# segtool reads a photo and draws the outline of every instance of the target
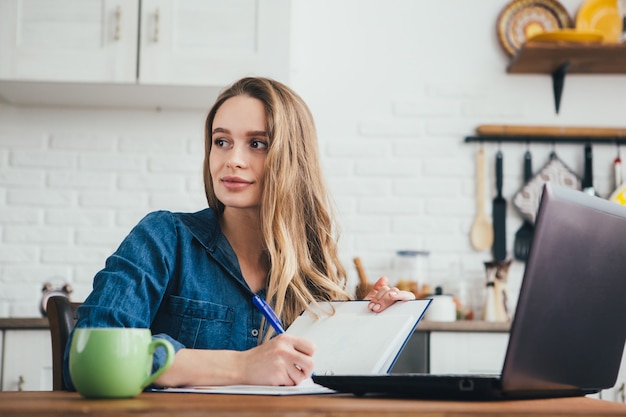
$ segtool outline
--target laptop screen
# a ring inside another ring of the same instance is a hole
[[[615,384],[626,337],[626,208],[612,202],[577,191],[546,183],[535,226],[535,233],[521,288],[502,374],[502,387],[504,391],[529,391],[551,389],[587,389],[594,390],[611,387]]]

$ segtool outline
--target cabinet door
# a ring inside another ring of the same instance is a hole
[[[125,82],[136,82],[136,72],[139,0],[0,0],[0,75],[0,79],[27,81]]]
[[[245,75],[263,75],[285,81],[289,71],[289,38],[290,16],[289,0],[188,0],[184,1],[166,0],[142,0],[139,71],[139,84],[226,85]]]
[[[467,373],[500,374],[504,361],[509,333],[453,332],[432,332],[430,338],[430,373]]]
[[[52,358],[50,332],[46,330],[6,330],[4,334],[4,349],[2,373],[2,390],[7,391],[52,390]]]

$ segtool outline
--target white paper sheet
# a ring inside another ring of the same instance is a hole
[[[168,388],[154,391],[165,392],[190,393],[219,394],[237,394],[278,396],[291,395],[329,394],[335,391],[314,383],[310,378],[295,386],[270,386],[248,385],[212,386],[196,386],[173,388]]]

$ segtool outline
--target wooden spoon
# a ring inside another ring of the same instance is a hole
[[[471,228],[470,239],[472,245],[474,249],[480,251],[488,249],[492,246],[494,238],[493,229],[491,222],[485,211],[485,192],[484,188],[485,178],[485,159],[482,145],[477,151],[476,160],[476,193],[477,209],[473,224]]]
[[[359,257],[355,257],[353,261],[357,270],[358,275],[359,279],[359,283],[356,288],[356,299],[363,299],[370,291],[373,285],[369,284],[368,280],[366,275],[361,261]]]

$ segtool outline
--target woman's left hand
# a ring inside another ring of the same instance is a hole
[[[387,277],[383,276],[377,280],[372,289],[364,299],[367,300],[372,300],[367,307],[372,311],[378,313],[383,311],[397,301],[411,300],[416,298],[412,292],[406,291],[402,291],[395,287],[389,287]]]

